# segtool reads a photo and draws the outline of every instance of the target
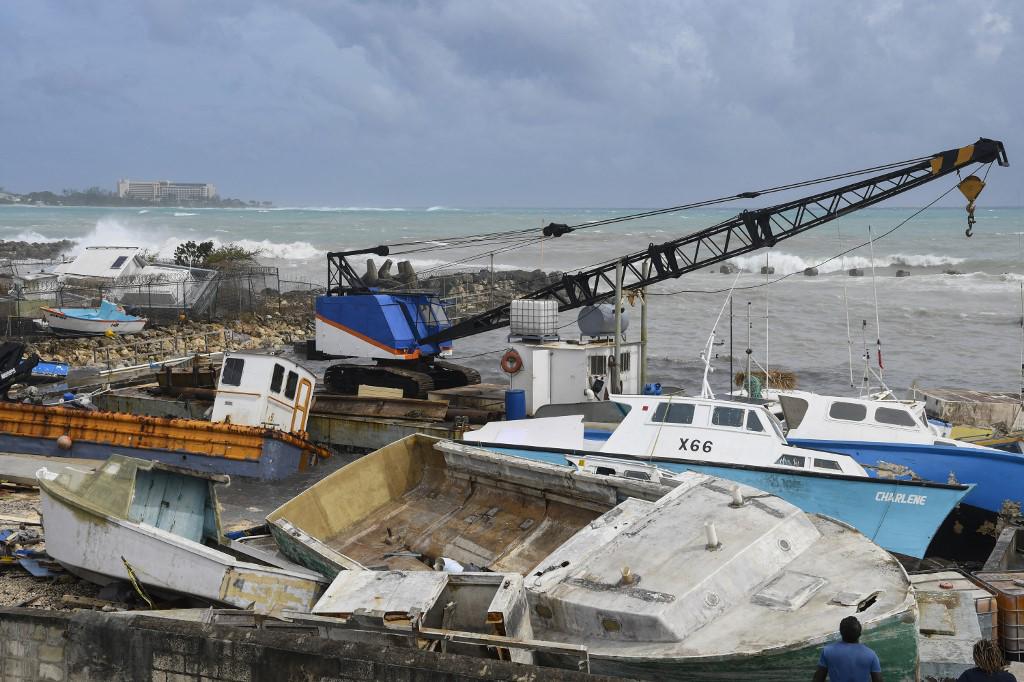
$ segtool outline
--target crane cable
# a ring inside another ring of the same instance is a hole
[[[933,157],[927,156],[865,168],[857,170],[751,191],[664,208],[646,211],[594,221],[590,221],[567,226],[572,230],[579,230],[678,212],[695,208],[700,208],[790,190],[900,167],[922,162]],[[457,236],[435,239],[425,239],[394,243],[387,246],[398,248],[409,246],[419,246],[423,248],[396,252],[394,256],[417,252],[438,250],[438,242],[445,242],[441,250],[484,241],[497,240],[535,233],[537,228],[525,228],[523,229],[499,231],[467,236]],[[533,239],[541,240],[548,235],[544,235]]]

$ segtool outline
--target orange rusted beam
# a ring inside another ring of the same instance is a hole
[[[272,438],[298,447],[310,457],[330,457],[330,451],[307,440],[304,434],[294,435],[266,428],[181,419],[106,412],[86,411],[58,406],[40,406],[12,403],[0,403],[0,429],[11,435],[54,439],[66,434],[72,439],[118,446],[148,449],[163,449],[240,460],[257,460],[261,457],[264,439]]]

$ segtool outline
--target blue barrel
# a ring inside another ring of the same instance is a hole
[[[505,391],[505,416],[506,420],[517,420],[526,418],[526,399],[525,390],[521,389],[510,389]]]

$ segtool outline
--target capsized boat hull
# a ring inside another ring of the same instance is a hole
[[[975,488],[963,499],[965,503],[997,515],[1007,499],[1017,503],[1024,502],[1024,495],[1019,482],[1024,479],[1024,455],[990,449],[923,444],[789,438],[789,443],[794,446],[849,455],[866,467],[877,466],[881,462],[907,467],[923,480],[946,481],[952,475],[958,482],[975,484]]]
[[[967,494],[971,487],[825,474],[750,466],[660,459],[636,458],[618,454],[547,449],[525,446],[506,446],[484,443],[478,446],[503,453],[564,466],[567,455],[577,459],[584,459],[591,454],[598,457],[641,461],[673,472],[694,471],[742,483],[776,495],[808,512],[820,514],[846,522],[887,550],[915,558],[923,558],[933,537],[950,512]]]
[[[72,573],[99,584],[130,580],[125,563],[129,564],[137,578],[146,588],[196,597],[212,602],[274,615],[284,610],[308,612],[322,591],[322,581],[301,574],[240,561],[228,554],[155,527],[97,514],[81,508],[48,487],[45,480],[40,480],[40,506],[43,519],[47,553]]]

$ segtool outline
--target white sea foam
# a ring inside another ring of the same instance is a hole
[[[47,237],[33,230],[29,230],[8,238],[13,241],[18,241],[40,243],[51,243],[61,241],[62,238]]]
[[[188,240],[180,237],[172,236],[165,230],[126,224],[115,218],[108,218],[98,220],[94,229],[86,235],[77,239],[71,255],[76,255],[89,246],[135,246],[154,253],[161,257],[170,259],[178,246]],[[224,240],[217,237],[200,238],[193,241],[212,241],[217,248],[230,242],[248,250],[258,250],[262,258],[281,260],[309,260],[322,258],[325,252],[306,241],[299,241],[287,243],[248,239],[234,240]],[[222,233],[227,231],[218,229],[214,232]]]
[[[828,273],[837,272],[853,268],[870,269],[872,263],[870,258],[859,256],[847,256],[835,259],[818,266],[822,259],[807,259],[783,252],[770,252],[768,256],[767,264],[775,269],[775,274],[780,275],[801,272],[810,267],[818,267],[820,273]],[[874,263],[876,268],[899,266],[912,267],[938,267],[954,265],[964,262],[963,258],[930,254],[893,254],[886,256],[876,256]],[[750,272],[760,272],[767,262],[763,253],[733,258],[729,261],[742,270]]]
[[[462,209],[448,207],[442,206],[431,206],[426,209],[427,212],[448,211],[461,211]]]
[[[184,212],[174,212],[173,215],[175,217],[189,217],[198,215],[196,213]]]
[[[138,211],[138,214],[145,214],[149,213],[148,209],[143,209]]]

